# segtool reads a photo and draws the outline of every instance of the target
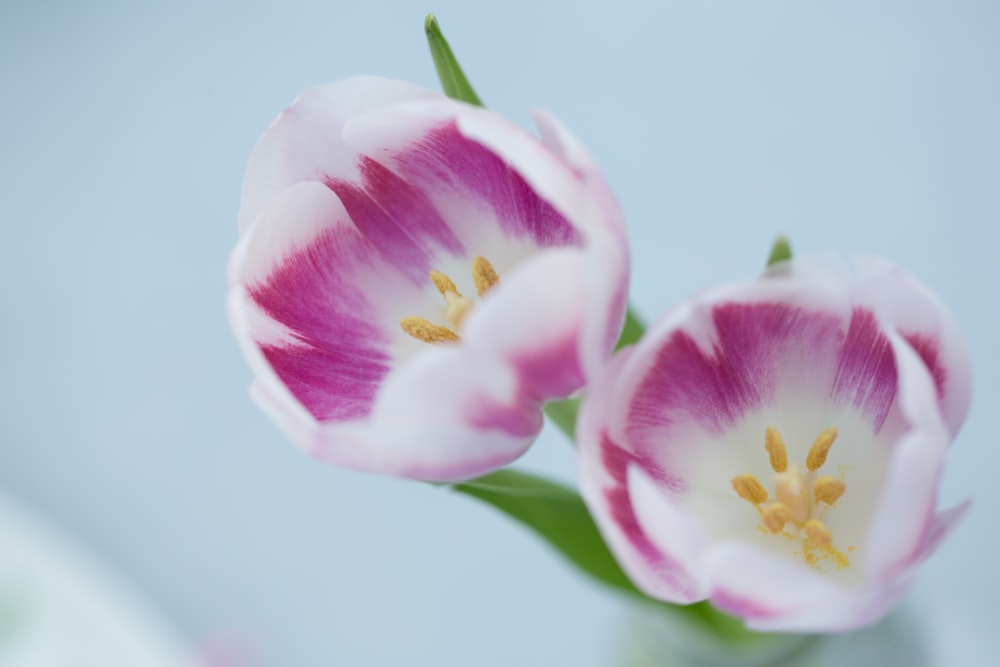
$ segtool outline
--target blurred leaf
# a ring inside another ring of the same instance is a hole
[[[474,497],[494,507],[534,531],[579,568],[602,583],[629,594],[642,596],[625,575],[608,549],[582,499],[576,491],[560,484],[522,471],[503,469],[469,481],[455,484],[451,487],[460,493]]]
[[[436,18],[432,14],[428,14],[425,21],[425,30],[431,54],[444,92],[448,97],[469,103],[476,106],[484,106],[472,87],[461,68],[441,30]]]
[[[535,532],[572,563],[593,578],[621,593],[640,599],[654,609],[675,617],[685,617],[687,621],[695,623],[725,642],[738,643],[758,640],[765,636],[747,630],[741,621],[716,610],[707,601],[684,606],[655,601],[639,591],[626,576],[609,550],[582,499],[576,491],[561,484],[521,471],[503,469],[466,482],[456,483],[450,488],[492,506]]]
[[[645,331],[646,327],[642,321],[635,313],[630,303],[627,309],[626,316],[622,331],[614,349],[617,350],[627,345],[633,344],[639,341]]]
[[[790,243],[787,238],[783,236],[779,236],[775,240],[770,254],[766,266],[770,267],[777,263],[789,260],[793,257]]]
[[[580,396],[561,400],[551,401],[545,404],[544,408],[544,412],[549,419],[575,444],[575,427],[581,400]]]

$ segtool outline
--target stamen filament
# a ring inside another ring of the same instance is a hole
[[[446,327],[434,324],[422,318],[413,316],[401,318],[400,325],[403,331],[412,337],[426,343],[451,342],[457,342],[461,339],[457,333]]]
[[[485,258],[481,256],[476,256],[472,263],[472,276],[479,295],[481,297],[499,282],[499,276],[490,262]]]
[[[838,432],[836,428],[828,428],[821,432],[814,442],[808,454],[806,463],[809,471],[815,471],[822,467],[826,461],[829,451],[837,436]]]
[[[767,427],[765,434],[765,444],[769,457],[771,466],[774,472],[779,473],[785,472],[787,468],[787,451],[780,433],[774,427]]]
[[[846,489],[846,484],[842,481],[829,476],[822,476],[815,480],[813,487],[813,493],[815,502],[820,503],[820,502],[832,505],[843,495]]]
[[[758,479],[753,474],[737,475],[731,479],[731,484],[738,496],[756,506],[766,501],[768,497],[768,493]]]

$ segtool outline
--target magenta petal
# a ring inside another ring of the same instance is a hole
[[[386,261],[396,266],[404,267],[407,274],[415,284],[426,284],[428,271],[434,268],[433,260],[441,250],[455,256],[465,254],[465,249],[424,192],[372,159],[364,156],[359,159],[360,185],[330,177],[326,183],[340,198],[358,230],[382,252]]]
[[[904,270],[883,259],[868,257],[859,261],[862,277],[857,298],[877,311],[884,322],[895,329],[914,349],[926,365],[936,384],[942,411],[953,435],[957,433],[969,409],[972,387],[971,364],[967,348],[953,317],[937,296]]]
[[[434,190],[445,187],[460,195],[482,202],[491,208],[505,234],[514,238],[528,237],[540,247],[574,245],[580,243],[580,233],[529,185],[512,167],[482,145],[463,136],[455,125],[440,126],[427,134],[419,144],[397,156],[401,171],[407,179],[425,189]]]
[[[849,404],[860,410],[871,422],[875,431],[879,431],[888,414],[896,395],[897,375],[894,358],[888,339],[877,323],[874,313],[867,309],[855,307],[853,311],[847,332],[837,360],[837,371],[831,396],[836,402]]]
[[[339,202],[316,185],[307,183],[287,190],[265,211],[243,243],[243,253],[250,258],[238,281],[245,281],[244,293],[249,306],[263,317],[245,318],[235,326],[244,327],[273,371],[293,396],[318,420],[340,420],[361,418],[370,411],[377,387],[389,370],[388,336],[377,324],[376,310],[359,277],[377,261],[372,246],[356,231]],[[270,253],[269,267],[252,276],[250,266]],[[290,218],[299,221],[302,230],[294,240],[288,239],[294,230],[283,223]]]

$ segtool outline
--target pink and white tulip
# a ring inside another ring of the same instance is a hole
[[[255,376],[251,394],[295,442],[322,460],[354,469],[436,481],[467,478],[504,465],[525,451],[543,426],[542,404],[578,391],[609,356],[624,318],[628,269],[625,229],[618,206],[586,152],[553,117],[538,113],[539,140],[496,115],[403,82],[359,76],[308,90],[277,118],[256,147],[245,176],[239,221],[240,239],[230,260],[228,309],[231,325]]]
[[[764,631],[834,632],[869,625],[884,615],[907,589],[914,574],[966,510],[967,504],[940,513],[935,510],[938,482],[949,446],[965,417],[970,397],[970,369],[964,345],[952,319],[924,285],[885,260],[860,261],[857,276],[833,262],[795,261],[777,265],[755,282],[715,288],[669,310],[636,346],[619,352],[584,403],[578,427],[581,489],[607,541],[634,583],[649,596],[678,604],[708,599],[719,609],[744,619],[749,628]]]

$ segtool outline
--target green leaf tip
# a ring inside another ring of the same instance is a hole
[[[425,31],[430,51],[443,91],[448,97],[477,106],[484,106],[462,70],[441,30],[436,17],[432,14],[428,14],[425,19]]]
[[[789,240],[784,236],[780,236],[775,239],[766,266],[770,267],[778,263],[792,259],[792,252]]]

